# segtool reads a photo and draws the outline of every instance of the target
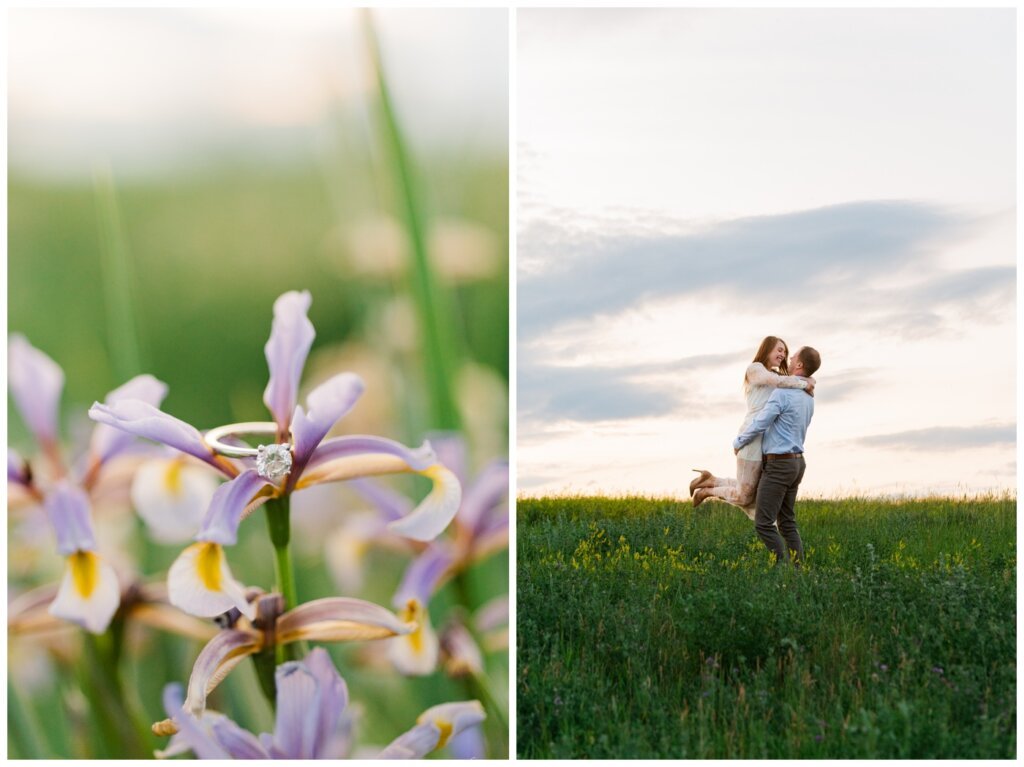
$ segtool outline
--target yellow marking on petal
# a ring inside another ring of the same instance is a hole
[[[197,544],[198,548],[195,563],[198,576],[205,587],[211,591],[221,591],[221,577],[223,553],[220,545],[212,542],[202,542]]]
[[[183,461],[179,460],[174,460],[170,462],[164,476],[164,481],[165,487],[169,493],[176,496],[180,494],[182,489],[182,482],[181,475],[183,467]]]
[[[406,623],[416,622],[417,626],[415,630],[406,636],[407,641],[411,644],[413,651],[417,654],[422,653],[424,648],[424,629],[426,624],[425,613],[417,599],[409,599],[406,605],[399,614],[400,619]]]
[[[426,469],[417,473],[430,479],[433,483],[432,494],[442,494],[446,486],[445,479],[445,474],[449,471],[443,464],[437,463],[430,466]]]
[[[88,599],[94,591],[99,581],[99,557],[90,551],[78,551],[68,556],[68,563],[75,589],[83,599]]]
[[[438,742],[433,750],[439,750],[445,746],[452,734],[453,730],[453,723],[442,719],[434,719],[430,722],[440,730]],[[417,724],[423,724],[419,720]]]

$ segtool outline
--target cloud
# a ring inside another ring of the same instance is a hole
[[[678,386],[636,380],[628,369],[594,368],[582,367],[562,368],[546,366],[519,370],[518,383],[519,415],[531,420],[564,419],[578,421],[598,421],[661,416],[668,415],[678,406],[681,395]]]
[[[928,261],[937,246],[970,229],[969,218],[946,208],[909,201],[869,201],[849,203],[778,215],[745,218],[722,222],[697,232],[660,234],[649,231],[637,234],[609,234],[597,225],[573,226],[554,218],[536,219],[524,225],[518,239],[522,262],[518,290],[519,338],[527,340],[558,325],[620,312],[654,300],[713,294],[756,310],[792,310],[823,304],[834,308],[837,302],[906,315],[897,324],[913,334],[935,325],[935,318],[927,315],[936,305],[971,304],[1010,296],[1015,270],[1010,266],[939,273]],[[886,290],[885,283],[896,272],[914,278],[909,288]],[[865,322],[877,320],[865,311]]]
[[[925,429],[905,431],[887,434],[871,435],[859,438],[852,442],[866,447],[923,451],[942,451],[1014,445],[1016,441],[1016,425],[1011,423],[965,427],[933,427]]]
[[[823,376],[815,376],[818,383],[814,395],[819,406],[823,404],[830,405],[852,399],[861,391],[876,385],[878,377],[876,373],[870,371],[846,369]]]
[[[706,402],[689,398],[680,382],[683,377],[696,376],[707,370],[735,364],[749,356],[744,352],[698,355],[674,360],[614,366],[574,366],[535,364],[530,354],[520,355],[517,384],[519,421],[538,428],[560,421],[595,422],[686,414],[690,417],[710,417],[736,408],[736,402]]]

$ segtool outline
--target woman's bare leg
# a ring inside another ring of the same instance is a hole
[[[716,478],[716,485],[708,489],[707,493],[709,497],[714,497],[741,508],[750,519],[754,519],[754,506],[756,498],[757,487],[761,472],[761,461],[751,461],[737,458],[737,479]]]

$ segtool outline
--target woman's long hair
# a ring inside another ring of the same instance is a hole
[[[768,361],[769,356],[779,341],[783,344],[785,351],[785,355],[783,360],[778,369],[779,374],[785,376],[789,376],[788,365],[788,359],[789,355],[788,346],[781,338],[773,336],[767,336],[761,343],[755,356],[752,362],[759,362],[771,371]]]

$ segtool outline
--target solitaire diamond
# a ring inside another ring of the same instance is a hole
[[[276,481],[285,476],[290,472],[292,465],[292,456],[289,445],[275,444],[269,446],[259,445],[256,460],[257,473],[268,480]]]

